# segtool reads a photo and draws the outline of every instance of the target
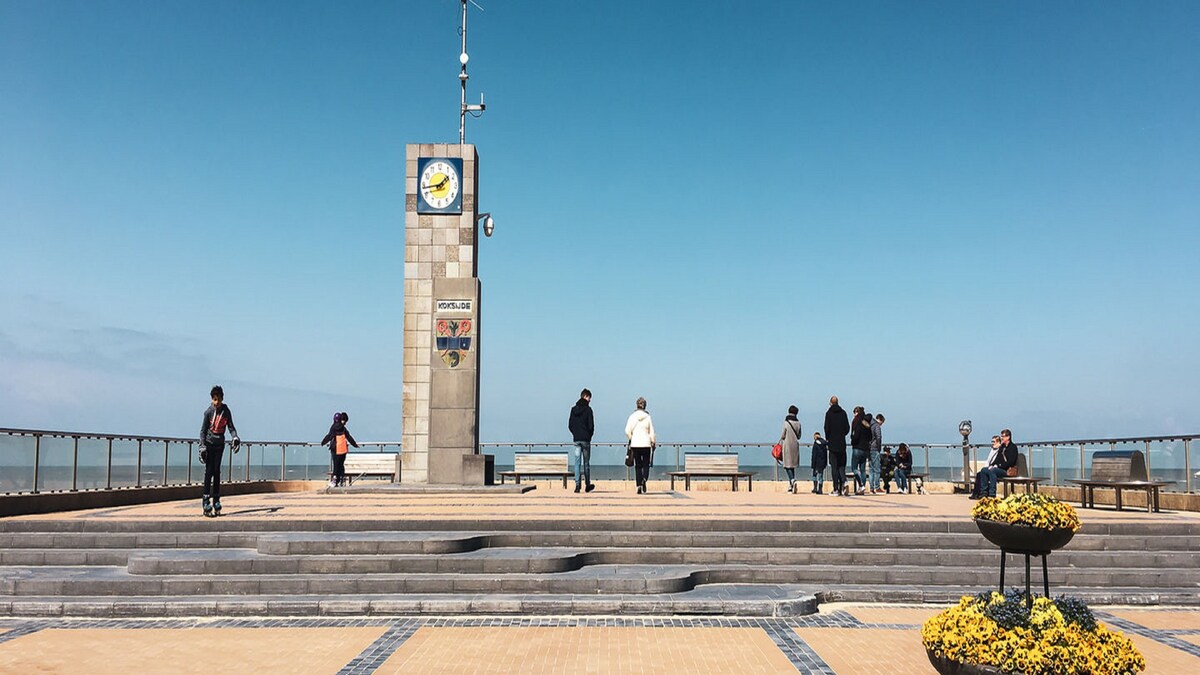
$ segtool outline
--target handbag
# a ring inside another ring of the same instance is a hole
[[[772,448],[771,453],[772,457],[778,462],[782,462],[782,453],[783,449],[782,444],[776,443]]]
[[[624,463],[626,467],[632,467],[634,464],[634,462],[631,445],[627,444],[627,450],[626,455]]]
[[[1006,477],[1018,477],[1018,467],[1013,466],[1006,469]]]

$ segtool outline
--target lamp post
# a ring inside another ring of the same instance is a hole
[[[964,488],[969,493],[972,487],[971,482],[969,452],[970,452],[969,441],[969,436],[972,430],[972,424],[970,420],[962,420],[959,425],[959,432],[962,436],[963,470],[963,476]]]

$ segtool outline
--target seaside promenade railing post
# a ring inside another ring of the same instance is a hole
[[[107,457],[106,480],[106,489],[112,489],[112,471],[113,449],[113,440],[110,436],[107,443]]]
[[[930,449],[927,444],[924,448],[924,472],[926,476],[930,476]]]
[[[137,439],[137,446],[136,470],[135,481],[135,487],[141,487],[142,462],[143,446],[142,439]]]
[[[1190,459],[1190,439],[1184,439],[1184,461],[1185,467],[1186,489],[1188,493],[1192,493],[1192,473]]]
[[[246,458],[245,479],[246,483],[250,481],[251,469],[251,464],[252,446],[248,445],[246,449]]]
[[[192,477],[193,451],[194,447],[192,442],[188,441],[187,468],[187,483],[190,484],[192,483]]]
[[[280,480],[286,480],[286,460],[287,444],[281,444],[281,467]]]
[[[1148,439],[1145,443],[1145,453],[1147,473],[1147,478],[1150,480],[1154,480],[1152,470],[1150,451],[1150,442]]]
[[[40,463],[40,442],[41,436],[35,433],[34,438],[34,449],[33,474],[32,493],[39,493]]]
[[[163,468],[162,485],[166,486],[169,482],[168,478],[169,470],[169,441],[164,441],[164,453]]]
[[[72,477],[71,492],[76,492],[78,488],[77,484],[78,480],[79,438],[78,436],[73,436],[73,450],[72,473]]]
[[[1051,483],[1058,486],[1057,450],[1057,445],[1051,445],[1052,459],[1052,470]]]

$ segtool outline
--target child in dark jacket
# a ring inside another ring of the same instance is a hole
[[[822,494],[823,490],[824,474],[826,468],[828,464],[828,443],[822,438],[820,432],[814,433],[814,439],[811,452],[811,459],[813,487],[812,492],[816,494]]]
[[[334,415],[333,422],[328,432],[321,442],[321,445],[329,444],[333,468],[330,487],[342,486],[345,481],[345,459],[348,452],[349,446],[359,447],[345,425],[349,418],[347,412],[339,412]]]

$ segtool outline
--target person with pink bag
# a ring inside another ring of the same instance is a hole
[[[801,433],[801,425],[798,419],[798,407],[793,405],[788,408],[788,413],[785,417],[779,441],[781,447],[781,455],[778,459],[782,465],[788,477],[789,484],[788,493],[796,493],[795,471],[799,463],[799,437]]]

